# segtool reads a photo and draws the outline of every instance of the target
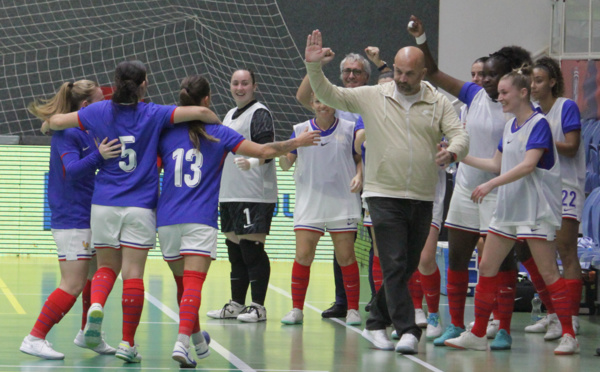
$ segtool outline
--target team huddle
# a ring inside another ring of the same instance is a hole
[[[423,329],[434,345],[477,350],[504,350],[512,348],[510,327],[517,281],[516,256],[527,269],[549,315],[524,331],[545,333],[545,340],[560,340],[555,355],[578,354],[578,313],[582,286],[576,241],[584,200],[585,161],[580,141],[581,124],[577,104],[562,97],[564,84],[558,63],[547,57],[533,62],[527,50],[508,46],[472,64],[473,82],[463,82],[439,71],[429,51],[422,22],[413,15],[407,31],[416,37],[417,46],[399,49],[392,68],[380,59],[377,47],[364,50],[381,74],[378,85],[367,85],[371,70],[367,58],[349,53],[339,66],[343,88],[329,83],[321,68],[336,56],[331,49],[324,47],[319,30],[308,36],[305,57],[307,75],[298,88],[297,100],[316,114],[314,118],[294,126],[290,140],[275,142],[274,122],[268,107],[255,99],[256,77],[248,68],[233,71],[229,88],[236,104],[221,121],[211,109],[210,82],[196,74],[181,81],[178,106],[143,102],[149,82],[145,66],[139,61],[120,62],[116,68],[113,96],[106,101],[98,84],[87,79],[63,84],[54,98],[33,102],[28,110],[43,121],[42,132],[52,131],[48,195],[61,276],[60,286],[49,295],[34,326],[20,346],[22,352],[47,359],[65,359],[46,339],[47,332],[69,311],[81,293],[83,306],[82,325],[73,343],[101,354],[111,354],[131,364],[142,361],[134,339],[144,305],[144,272],[148,251],[156,245],[156,228],[163,256],[176,281],[180,323],[171,358],[185,368],[197,366],[191,348],[199,359],[210,356],[210,336],[200,328],[199,315],[203,286],[212,260],[216,260],[218,213],[231,267],[231,298],[221,309],[208,311],[208,317],[254,323],[267,320],[265,303],[271,268],[265,245],[277,199],[276,161],[285,172],[295,164],[296,202],[294,212],[296,252],[291,275],[292,310],[280,320],[285,325],[302,324],[305,298],[318,241],[327,230],[333,240],[336,302],[322,317],[345,317],[347,325],[363,324],[359,310],[360,278],[354,248],[357,227],[364,209],[363,225],[369,227],[373,245],[370,267],[372,294],[363,336],[379,349],[416,354]],[[439,316],[440,274],[434,257],[442,221],[447,168],[460,161],[447,219],[449,250],[447,290],[451,322],[444,330]],[[120,272],[122,279],[123,336],[116,349],[105,342],[102,330],[105,303]],[[479,248],[479,279],[475,293],[475,323],[468,329],[463,322],[468,286],[468,265],[476,244]],[[424,78],[465,102],[460,118],[449,100]],[[562,278],[556,264],[557,251],[564,267]],[[159,193],[160,169],[165,173]],[[244,305],[250,288],[251,304]],[[425,297],[429,314],[421,307]]]

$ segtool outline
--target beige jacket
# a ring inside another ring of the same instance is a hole
[[[380,85],[351,88],[343,88],[332,85],[324,76],[319,62],[306,63],[310,84],[317,98],[322,102],[336,109],[360,114],[364,121],[368,147],[366,159],[364,191],[382,194],[391,197],[430,201],[434,200],[439,168],[435,162],[436,146],[444,135],[449,142],[448,151],[455,153],[460,161],[468,152],[469,138],[449,100],[428,83],[422,82],[421,87],[424,91],[423,100],[416,102],[407,112],[394,97],[395,81]]]

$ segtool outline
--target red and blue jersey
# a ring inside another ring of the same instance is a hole
[[[164,171],[162,189],[157,208],[157,227],[177,224],[190,223],[203,224],[217,228],[218,214],[218,201],[224,160],[229,152],[235,152],[244,139],[242,135],[226,126],[220,125],[205,125],[206,132],[219,140],[219,142],[212,142],[202,138],[200,142],[200,153],[196,150],[189,138],[188,126],[184,124],[164,131],[160,139],[159,150],[163,163]]]
[[[95,171],[102,164],[103,159],[98,150],[92,135],[77,128],[70,128],[63,131],[54,132],[51,142],[50,159],[48,181],[48,200],[51,213],[51,229],[90,229],[90,215],[94,183]]]
[[[173,126],[173,116],[176,106],[166,106],[150,103],[139,102],[135,105],[122,105],[116,104],[111,101],[102,101],[90,105],[77,113],[81,129],[90,129],[100,141],[107,137],[109,141],[117,138],[121,145],[121,158],[110,159],[104,162],[96,177],[96,181],[92,203],[99,205],[128,207],[155,208],[158,199],[159,177],[157,166],[157,151],[160,134],[163,129]]]

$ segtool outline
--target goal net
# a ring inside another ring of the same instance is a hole
[[[213,109],[222,117],[234,104],[229,91],[229,82],[232,71],[240,66],[255,70],[259,86],[257,96],[273,112],[278,140],[289,138],[293,124],[306,120],[308,115],[295,100],[296,90],[305,72],[301,56],[287,28],[277,4],[275,0],[231,1],[187,0],[107,0],[103,1],[61,0],[0,0],[0,135],[39,135],[40,122],[25,110],[27,105],[36,98],[46,98],[55,93],[63,82],[84,79],[97,80],[101,86],[110,87],[116,65],[121,61],[135,59],[143,61],[149,69],[150,86],[147,99],[158,104],[176,104],[179,84],[184,77],[193,74],[203,74],[211,83]]]

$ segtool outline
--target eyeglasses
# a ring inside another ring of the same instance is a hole
[[[356,76],[360,76],[363,72],[362,70],[358,69],[352,69],[348,68],[343,70],[342,69],[342,74],[345,75],[350,75],[350,73],[354,74]]]

